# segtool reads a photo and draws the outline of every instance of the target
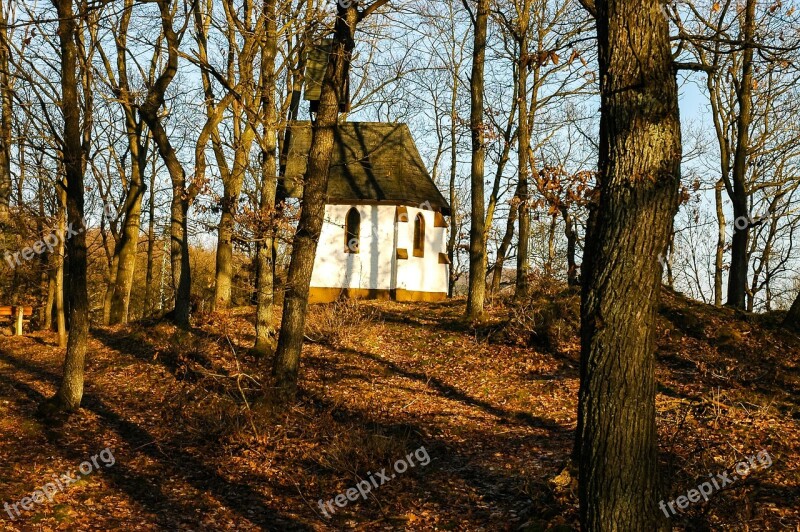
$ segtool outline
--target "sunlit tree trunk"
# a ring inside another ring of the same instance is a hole
[[[467,307],[467,318],[471,320],[479,319],[483,316],[486,285],[486,267],[484,172],[486,150],[483,117],[484,77],[489,7],[489,0],[478,0],[476,13],[474,18],[473,59],[470,87],[471,93],[471,105],[470,124],[472,144],[471,183],[471,205],[468,294]]]
[[[277,53],[276,0],[264,0],[265,22],[266,28],[264,42],[262,46],[261,79],[261,111],[263,120],[261,186],[260,191],[260,214],[258,225],[261,231],[257,251],[258,284],[257,289],[256,330],[255,352],[262,356],[273,353],[275,347],[275,330],[272,323],[274,306],[274,289],[275,233],[273,221],[277,183],[277,167],[276,154],[277,146],[276,123],[277,119],[275,103],[276,92],[275,73],[275,61]]]
[[[147,259],[146,280],[144,310],[144,315],[147,316],[153,313],[157,306],[155,302],[156,296],[156,287],[154,283],[154,249],[156,244],[155,235],[155,189],[156,167],[156,160],[153,159],[150,177],[149,192],[148,221],[147,244]]]
[[[0,5],[0,228],[4,227],[9,221],[9,206],[12,193],[11,158],[12,128],[12,99],[13,95],[11,84],[8,38],[7,15],[8,3]]]

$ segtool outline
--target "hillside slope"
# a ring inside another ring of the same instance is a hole
[[[300,403],[283,413],[255,401],[267,366],[251,357],[246,348],[252,340],[251,309],[239,309],[226,316],[199,316],[192,334],[155,321],[92,331],[87,392],[82,415],[46,422],[35,416],[37,402],[54,392],[62,357],[51,334],[38,333],[23,339],[0,337],[0,463],[0,501],[17,502],[55,475],[72,469],[105,447],[113,448],[116,464],[81,479],[54,498],[13,519],[0,513],[3,529],[190,529],[293,530],[340,528],[375,529],[541,530],[575,528],[577,521],[576,483],[568,458],[572,445],[578,384],[577,296],[569,291],[540,291],[522,311],[496,304],[488,321],[477,330],[462,324],[463,299],[440,304],[344,303],[313,307],[301,374]],[[800,527],[800,339],[777,328],[771,316],[749,316],[693,303],[665,292],[658,327],[658,425],[665,499],[672,500],[750,455],[766,450],[773,465],[747,475],[670,517],[675,529],[769,530]],[[318,502],[335,498],[423,447],[431,461],[407,469],[326,517]]]

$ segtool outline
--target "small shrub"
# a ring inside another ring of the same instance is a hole
[[[500,341],[514,345],[538,348],[549,352],[558,353],[566,350],[566,344],[578,338],[580,329],[580,297],[576,290],[550,280],[542,280],[532,284],[530,296],[522,302],[510,304],[509,318],[500,332]]]
[[[377,317],[377,312],[375,308],[361,303],[356,300],[342,298],[330,304],[312,305],[309,309],[306,325],[306,335],[309,340],[318,343],[335,346],[340,346],[349,335],[356,334],[363,331],[365,326],[376,321]]]

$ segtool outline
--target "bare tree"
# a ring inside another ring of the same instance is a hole
[[[356,1],[346,7],[338,2],[334,34],[329,61],[324,75],[316,119],[312,123],[312,138],[303,190],[300,218],[294,240],[291,260],[288,273],[281,329],[273,367],[273,373],[280,400],[290,400],[295,396],[309,294],[309,289],[319,235],[322,227],[330,166],[334,145],[334,136],[341,104],[345,99],[349,67],[355,42],[357,24],[389,1],[377,0],[361,9]]]
[[[139,114],[148,127],[172,181],[171,222],[170,226],[171,240],[170,250],[172,266],[172,281],[175,292],[175,304],[173,318],[176,324],[182,327],[189,327],[191,283],[191,268],[189,258],[188,225],[187,215],[189,207],[199,191],[199,182],[195,179],[187,188],[186,183],[186,175],[162,122],[160,111],[164,104],[165,93],[177,73],[179,46],[185,28],[178,34],[174,28],[174,12],[170,0],[156,0],[161,18],[162,31],[166,42],[167,61],[154,83],[150,85],[144,101],[138,108]]]
[[[128,64],[128,31],[133,10],[133,0],[125,0],[124,7],[116,28],[115,39],[116,71],[101,47],[100,54],[105,68],[106,78],[116,102],[119,104],[124,117],[125,134],[127,141],[127,153],[130,163],[129,179],[125,180],[125,165],[120,161],[119,166],[123,182],[127,181],[124,199],[121,206],[122,228],[114,250],[116,269],[113,275],[114,280],[108,318],[111,325],[128,321],[131,292],[134,278],[139,237],[142,202],[146,188],[144,180],[144,172],[147,165],[149,137],[141,117],[136,114],[136,92],[129,81]],[[154,47],[148,83],[153,84],[154,67],[160,54],[160,43]]]
[[[471,320],[479,319],[483,316],[486,285],[486,260],[484,179],[485,153],[485,136],[483,115],[484,79],[488,19],[489,13],[489,0],[477,0],[476,13],[472,14],[469,4],[464,0],[465,7],[469,10],[473,25],[472,73],[470,80],[471,103],[470,124],[472,140],[472,156],[470,185],[471,195],[470,257],[467,309],[467,318]]]
[[[67,242],[67,253],[69,262],[71,287],[70,296],[69,332],[62,378],[56,395],[42,406],[46,409],[73,411],[80,407],[84,385],[84,373],[89,327],[89,309],[87,279],[87,261],[86,228],[84,221],[84,171],[87,158],[88,145],[82,142],[89,129],[86,125],[91,119],[87,116],[81,117],[78,43],[80,42],[78,20],[74,15],[72,0],[53,0],[58,16],[58,35],[60,46],[61,72],[61,105],[63,116],[62,150],[66,184],[66,208],[69,225],[76,228],[76,233]],[[80,75],[86,75],[85,62]]]

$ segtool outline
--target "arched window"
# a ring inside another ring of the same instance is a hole
[[[360,243],[360,231],[361,217],[359,211],[355,208],[351,208],[347,214],[345,224],[345,253],[359,253]]]
[[[421,212],[416,217],[414,223],[413,255],[416,257],[424,257],[425,229],[425,221]]]

